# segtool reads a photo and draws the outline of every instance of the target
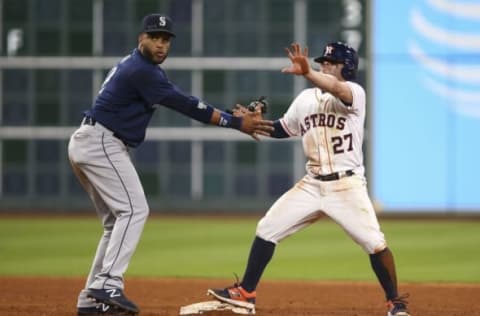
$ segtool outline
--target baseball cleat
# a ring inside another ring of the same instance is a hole
[[[407,305],[408,303],[406,299],[407,298],[409,297],[409,294],[406,294],[402,296],[399,296],[391,300],[387,301],[387,305],[388,311],[387,316],[410,316],[410,315],[407,309]]]
[[[95,316],[105,314],[110,308],[110,306],[109,305],[99,304],[97,306],[87,307],[78,307],[77,310],[77,316]],[[102,312],[102,307],[104,307],[100,305],[104,305],[106,310],[105,312]]]
[[[112,306],[102,303],[100,303],[95,306],[89,307],[78,307],[77,310],[77,316],[114,316],[112,315],[119,316],[133,316],[137,314],[132,312],[131,312]]]
[[[123,312],[128,312],[132,315],[139,313],[139,308],[131,301],[126,297],[121,289],[87,289],[87,297],[94,299],[98,303],[102,303],[113,308],[118,312],[125,311]]]
[[[132,316],[136,314],[125,310],[114,307],[111,306],[103,303],[100,303],[95,306],[87,307],[78,307],[77,310],[77,316],[114,316],[112,315],[119,316]]]
[[[119,313],[118,309],[115,308],[109,305],[102,303],[89,307],[78,307],[77,310],[77,316],[96,316],[117,315],[130,315],[123,313]]]
[[[212,296],[219,301],[227,303],[236,306],[245,308],[251,310],[255,311],[256,291],[248,292],[239,285],[235,283],[233,286],[222,289],[208,289],[207,294]]]

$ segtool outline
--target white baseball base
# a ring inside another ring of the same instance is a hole
[[[189,305],[181,307],[179,315],[187,315],[202,314],[206,312],[213,311],[232,311],[233,313],[247,315],[255,315],[255,309],[248,309],[243,307],[239,307],[235,306],[225,303],[214,300],[215,301],[208,301],[196,303]]]

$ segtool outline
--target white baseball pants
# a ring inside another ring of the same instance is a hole
[[[321,181],[307,175],[292,188],[280,197],[271,207],[263,218],[258,223],[256,233],[258,237],[276,244],[285,238],[311,224],[326,214],[344,229],[348,235],[368,253],[372,254],[382,250],[386,247],[384,235],[381,231],[375,212],[367,192],[366,182],[363,176],[357,175],[346,177],[333,181]]]

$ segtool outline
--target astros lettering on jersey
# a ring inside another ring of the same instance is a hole
[[[329,93],[323,92],[318,88],[312,88],[302,91],[294,100],[286,113],[280,120],[282,126],[290,136],[302,136],[303,148],[308,161],[306,167],[308,174],[314,176],[321,174],[326,174],[353,169],[357,175],[364,172],[362,151],[363,135],[363,127],[365,116],[366,99],[364,90],[359,84],[352,82],[347,82],[353,92],[353,103],[347,106],[339,99]]]

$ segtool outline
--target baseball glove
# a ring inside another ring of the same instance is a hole
[[[267,112],[268,106],[268,102],[265,96],[261,96],[260,98],[251,102],[247,107],[248,110],[252,112],[253,112],[259,108],[260,108],[262,114],[268,113]]]
[[[246,112],[254,112],[258,110],[260,110],[260,111],[262,115],[266,113],[267,113],[268,106],[268,102],[265,96],[261,96],[261,97],[251,102],[246,106],[241,105],[239,104],[235,105],[233,109],[228,109],[225,111],[235,116],[239,117],[243,116]]]

